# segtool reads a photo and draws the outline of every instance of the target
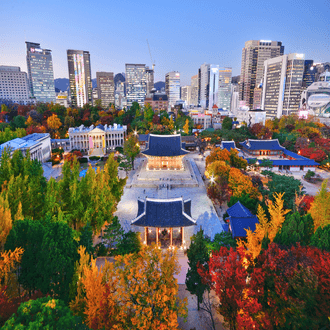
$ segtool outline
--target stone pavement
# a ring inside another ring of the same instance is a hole
[[[144,158],[140,157],[135,160],[135,170],[130,172],[126,185],[124,189],[124,193],[118,205],[116,213],[125,231],[131,230],[130,222],[137,216],[137,199],[146,197],[159,198],[165,198],[167,193],[167,198],[181,197],[192,200],[191,206],[192,218],[197,221],[197,225],[192,229],[194,234],[198,231],[201,225],[206,235],[212,239],[216,233],[221,233],[224,229],[224,224],[223,220],[219,218],[215,209],[211,201],[207,196],[205,187],[201,177],[200,168],[202,165],[197,166],[194,159],[199,158],[193,153],[185,157],[191,167],[193,178],[191,178],[192,182],[197,181],[195,186],[190,185],[188,186],[184,184],[175,186],[171,184],[165,191],[164,188],[159,189],[159,179],[155,181],[154,188],[134,186],[134,180],[137,180],[136,175],[144,170],[139,167]],[[167,178],[171,179],[171,174],[177,175],[179,171],[175,173],[170,173],[173,171],[154,171],[153,176],[157,173]],[[175,182],[173,181],[160,181],[163,182]],[[150,173],[143,173],[144,176]]]

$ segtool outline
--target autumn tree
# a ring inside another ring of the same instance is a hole
[[[219,176],[211,182],[210,183],[207,188],[207,195],[215,204],[219,204],[220,209],[223,203],[228,201],[230,196],[228,183],[226,179],[226,178]]]
[[[168,128],[171,132],[174,128],[174,125],[173,116],[170,116],[170,119],[168,124]]]
[[[203,296],[205,291],[209,289],[208,284],[204,283],[201,276],[198,272],[198,266],[203,265],[207,270],[207,263],[209,260],[209,256],[206,242],[202,228],[196,234],[191,237],[191,243],[189,249],[187,250],[188,264],[189,267],[187,273],[185,283],[189,292],[197,296],[197,307],[199,311],[200,305],[203,301]]]
[[[319,191],[315,196],[314,200],[311,205],[309,212],[311,215],[314,221],[314,229],[315,231],[320,227],[324,228],[322,227],[329,225],[330,223],[330,191],[328,191],[327,186],[328,180],[324,180]]]
[[[244,248],[240,247],[236,251],[232,248],[221,247],[219,251],[214,251],[212,254],[206,267],[201,264],[198,268],[198,272],[203,280],[215,293],[219,300],[219,304],[217,308],[218,313],[222,315],[230,330],[234,330],[238,329],[237,324],[237,319],[240,309],[239,302],[243,297],[247,283],[246,279],[248,274],[243,262],[243,260],[247,258]]]
[[[156,247],[145,247],[137,254],[129,254],[117,257],[115,264],[106,262],[99,270],[93,259],[90,266],[85,264],[80,281],[85,294],[83,307],[87,325],[93,329],[105,328],[145,329],[177,329],[178,325],[177,316],[186,316],[187,312],[184,301],[177,299],[178,285],[174,277],[178,272],[176,254],[169,251],[163,252]]]
[[[133,134],[130,134],[127,138],[124,143],[123,152],[130,160],[131,161],[133,170],[134,170],[134,161],[136,157],[140,152],[140,148],[139,146],[137,137]]]
[[[11,213],[9,207],[8,201],[3,198],[4,197],[0,195],[0,251],[2,251],[8,235],[12,227],[12,220]]]
[[[47,125],[48,127],[51,131],[52,132],[52,136],[54,136],[55,131],[59,129],[62,125],[61,121],[57,115],[56,114],[52,114],[52,116],[48,117],[47,121]]]
[[[270,219],[267,219],[265,212],[262,207],[258,204],[258,210],[257,215],[259,223],[256,224],[256,228],[253,233],[250,229],[246,229],[247,234],[246,241],[240,241],[238,246],[244,246],[248,251],[247,253],[251,255],[254,259],[260,254],[264,237],[266,237],[272,243],[277,233],[280,229],[282,225],[285,220],[285,215],[291,210],[285,210],[284,207],[283,194],[277,194],[276,192],[274,197],[275,201],[274,203],[270,202],[268,206],[268,211],[270,215]]]
[[[185,124],[183,127],[183,129],[186,135],[187,134],[188,136],[189,132],[189,121],[187,118]]]

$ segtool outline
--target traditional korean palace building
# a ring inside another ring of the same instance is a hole
[[[68,131],[71,151],[73,149],[77,149],[90,155],[103,155],[109,152],[117,147],[123,147],[124,143],[127,133],[127,126],[123,126],[115,124],[113,126],[105,124],[107,125],[101,125],[86,127],[84,125],[74,128],[70,127]]]
[[[191,200],[183,200],[183,198],[159,199],[155,199],[146,197],[145,199],[138,199],[138,213],[136,218],[131,223],[132,226],[136,226],[143,230],[142,233],[142,240],[144,244],[151,245],[153,242],[163,248],[169,248],[176,247],[186,249],[186,241],[188,239],[185,235],[185,227],[196,226],[196,221],[191,218]]]
[[[278,139],[266,140],[256,140],[250,139],[240,143],[243,151],[248,161],[251,161],[252,157],[260,159],[260,165],[263,159],[269,159],[272,163],[272,171],[280,171],[284,170],[289,171],[306,171],[310,170],[314,171],[319,164],[312,160],[285,149],[285,148],[280,145]],[[253,156],[250,158],[247,156]]]
[[[51,156],[51,141],[49,133],[34,133],[21,138],[16,138],[0,145],[0,158],[4,149],[6,148],[10,150],[11,154],[16,150],[19,149],[21,150],[24,157],[28,149],[31,157],[30,158],[34,160],[35,159],[41,162],[46,162]]]
[[[148,159],[147,170],[183,170],[183,165],[182,160],[185,155],[190,153],[182,148],[181,138],[181,134],[169,135],[159,135],[149,134],[147,148],[146,150],[142,152]]]
[[[259,223],[257,216],[252,214],[247,208],[238,201],[238,202],[226,210],[229,216],[226,220],[229,224],[229,230],[231,233],[233,238],[238,239],[247,237],[245,229],[250,229],[251,231],[255,231],[257,222]]]

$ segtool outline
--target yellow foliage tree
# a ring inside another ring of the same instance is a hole
[[[314,230],[316,231],[318,227],[323,227],[330,224],[330,193],[327,189],[328,180],[324,180],[318,193],[315,197],[313,203],[312,201],[311,207],[309,211],[314,221]]]
[[[177,280],[173,276],[179,272],[176,254],[169,251],[163,252],[155,246],[151,247],[144,246],[138,254],[130,254],[123,256],[117,256],[115,264],[106,262],[103,268],[98,269],[93,259],[90,266],[84,265],[81,280],[85,294],[85,308],[86,322],[88,326],[94,329],[102,328],[113,329],[136,329],[143,330],[160,329],[173,330],[178,328],[178,315],[187,317],[186,300],[182,301],[177,298],[178,288]]]
[[[171,115],[168,125],[169,130],[173,130],[174,128],[174,122],[172,117]]]
[[[53,134],[51,135],[54,135],[54,132],[59,129],[62,125],[61,121],[60,120],[56,114],[53,114],[53,115],[47,118],[47,123],[48,127],[52,132]]]
[[[257,216],[259,221],[256,225],[255,231],[253,233],[250,229],[246,229],[247,235],[246,242],[241,240],[239,241],[238,245],[246,248],[251,256],[255,259],[259,255],[261,251],[262,241],[265,236],[269,238],[270,242],[273,242],[277,232],[279,231],[285,219],[285,215],[291,210],[284,210],[283,203],[284,203],[283,198],[284,193],[275,193],[275,202],[273,203],[269,202],[268,209],[270,216],[270,220],[269,222],[262,207],[258,204],[258,209]]]
[[[31,116],[29,116],[25,123],[28,127],[34,125],[35,123],[33,120]]]
[[[230,168],[228,180],[228,185],[232,192],[232,195],[236,197],[240,197],[244,194],[246,194],[250,196],[250,198],[259,198],[260,194],[257,188],[253,186],[252,181],[249,176],[245,175],[241,172],[242,171],[234,167]]]
[[[213,177],[215,178],[220,176],[221,177],[226,177],[224,178],[228,179],[230,169],[231,169],[229,165],[228,165],[223,161],[216,160],[208,165],[205,172],[206,177],[209,178]]]
[[[2,251],[3,250],[6,239],[12,227],[12,222],[11,213],[8,201],[9,200],[5,199],[1,194],[0,196],[0,251]]]
[[[189,121],[187,118],[185,124],[183,127],[184,132],[187,134],[189,134]]]
[[[225,163],[229,163],[230,161],[230,153],[227,149],[215,148],[213,148],[209,156],[206,157],[206,166],[208,166],[208,164],[212,163],[217,160],[227,162]]]

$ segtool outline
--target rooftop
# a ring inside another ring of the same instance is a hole
[[[137,216],[131,223],[132,225],[146,227],[159,227],[163,228],[184,227],[196,225],[196,221],[191,218],[191,199],[184,201],[182,197],[178,198],[166,199],[159,199],[149,198],[147,196],[145,200],[138,199],[138,212]]]
[[[17,149],[23,149],[30,148],[35,145],[39,143],[45,138],[49,137],[49,133],[34,133],[23,137],[14,139],[0,145],[0,151],[1,151],[5,148],[10,148],[13,152]]]
[[[182,156],[190,153],[182,148],[181,139],[181,134],[169,135],[159,135],[149,134],[148,149],[141,153],[145,155],[150,156],[166,156],[170,157],[177,156]]]
[[[82,125],[78,127],[70,127],[68,131],[70,133],[77,133],[81,132],[86,133],[91,131],[97,128],[104,131],[125,131],[127,128],[127,126],[121,126],[120,124],[108,125],[107,124],[103,126],[103,125],[100,124],[96,126],[92,125],[90,127],[86,127],[83,125]]]
[[[259,140],[249,139],[248,140],[241,142],[240,143],[244,149],[251,150],[279,150],[283,151],[285,148],[280,145],[278,139],[263,140]]]

